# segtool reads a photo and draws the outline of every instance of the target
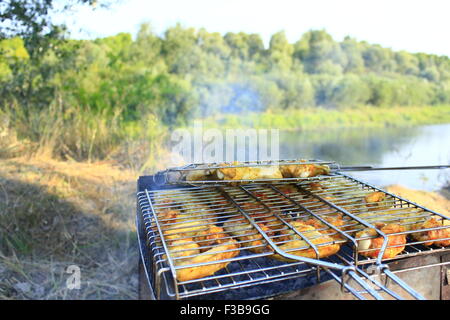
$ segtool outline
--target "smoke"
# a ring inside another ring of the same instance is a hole
[[[240,114],[244,112],[259,112],[265,110],[259,93],[254,89],[245,84],[238,83],[234,83],[229,85],[232,92],[231,98],[228,102],[228,104],[221,106],[221,112],[225,114]]]
[[[269,130],[263,129],[231,129],[221,130],[217,128],[204,128],[201,119],[194,122],[193,127],[188,129],[177,129],[172,132],[171,139],[171,159],[173,163],[179,162],[180,158],[184,160],[184,163],[216,163],[238,161],[251,161],[260,160],[279,159],[279,130],[273,129]]]
[[[221,82],[213,82],[195,85],[193,89],[198,93],[200,116],[204,118],[216,115],[231,114],[241,114],[247,112],[261,112],[265,110],[265,105],[259,91],[254,86],[250,85],[250,81],[225,81]]]

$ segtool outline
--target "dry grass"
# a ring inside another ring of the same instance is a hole
[[[436,192],[428,192],[419,190],[415,190],[411,189],[398,185],[391,185],[386,187],[386,190],[395,194],[401,197],[409,200],[432,210],[450,217],[450,199],[449,194],[444,193],[440,194]]]
[[[95,163],[91,164],[64,162],[47,159],[33,159],[18,158],[0,161],[0,299],[137,299],[137,265],[138,259],[134,220],[135,205],[134,198],[136,174],[116,167],[109,163]],[[81,289],[69,290],[65,284],[70,275],[66,272],[68,265],[78,265],[81,270]]]

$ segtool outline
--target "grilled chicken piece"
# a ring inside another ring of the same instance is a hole
[[[340,245],[335,243],[334,244],[334,239],[317,231],[314,227],[299,221],[295,221],[290,224],[313,244],[317,247],[318,253],[301,237],[299,236],[292,230],[286,231],[285,238],[281,241],[290,241],[288,242],[279,244],[279,248],[284,251],[289,254],[315,259],[324,258],[332,255],[336,253],[340,250]],[[292,261],[291,259],[287,259],[277,254],[276,254],[271,257],[283,261]],[[299,249],[297,250],[287,252],[285,251],[291,249]]]
[[[172,241],[170,244],[169,250],[171,253],[171,258],[175,258],[173,259],[192,256],[200,254],[199,245],[195,242],[194,242],[192,238],[187,238],[185,239]]]
[[[263,236],[248,222],[243,219],[238,221],[226,221],[223,226],[226,231],[234,236],[236,236],[244,247],[248,247],[248,251],[249,250],[256,253],[268,252],[273,250],[270,246],[266,245]],[[273,234],[270,228],[264,224],[257,224],[269,236]]]
[[[281,165],[280,168],[281,173],[284,178],[302,178],[313,177],[319,175],[325,175],[330,173],[330,169],[327,165],[309,164],[293,164],[291,165]]]
[[[195,169],[199,170],[192,170],[186,173],[185,180],[188,181],[213,180],[252,180],[271,179],[294,178],[302,178],[311,177],[323,174],[330,174],[330,169],[327,165],[311,164],[294,164],[277,166],[279,165],[264,166],[243,166],[239,167],[240,163],[236,161],[232,163],[223,163],[218,165],[223,168],[210,169],[207,167],[200,166]],[[239,166],[237,167],[230,167],[232,166]]]
[[[373,210],[381,210],[390,208],[392,206],[389,204],[384,203],[387,199],[387,195],[383,192],[375,191],[377,192],[372,192],[368,194],[364,197],[364,201],[365,203],[367,208],[372,211]]]
[[[196,221],[190,221],[192,222],[180,223],[175,225],[169,226],[162,226],[162,230],[164,237],[168,240],[174,240],[189,237],[199,236],[203,234],[209,229],[200,222]]]
[[[318,182],[312,182],[308,184],[308,185],[312,191],[320,191],[325,190],[325,187],[323,185]]]
[[[247,180],[270,179],[279,179],[284,178],[279,170],[278,166],[272,166],[250,167],[235,167],[227,168],[225,164],[223,168],[216,169],[215,173],[215,177],[219,180]],[[238,165],[238,163],[236,162],[231,165]]]
[[[379,254],[385,238],[381,237],[358,240],[358,250],[359,254],[369,257],[373,258],[377,258]],[[382,259],[388,259],[393,258],[403,251],[405,247],[406,241],[406,235],[404,234],[398,235],[388,236],[388,242],[387,247],[383,255]],[[405,228],[402,226],[397,224],[393,224],[375,223],[375,227],[385,234],[389,234],[401,232],[405,232]],[[366,229],[356,233],[356,238],[374,237],[378,235],[377,231],[374,229]],[[395,245],[401,245],[400,247]],[[390,246],[396,246],[395,248]]]
[[[323,222],[315,218],[312,218],[306,221],[305,220],[305,224],[312,226],[317,229],[323,234],[327,235],[336,240],[345,240],[345,237],[340,234],[339,232],[323,223]],[[324,217],[324,221],[325,220],[329,223],[334,226],[339,230],[343,231],[344,229],[343,225],[345,225],[345,221],[343,220],[341,216],[337,216],[333,217]]]
[[[376,191],[378,192],[373,192],[366,195],[364,199],[367,204],[368,205],[372,205],[377,202],[384,201],[385,197],[386,199],[386,195],[384,192],[380,192]]]
[[[239,205],[250,217],[254,219],[254,222],[260,226],[269,236],[273,234],[272,228],[274,230],[278,230],[282,224],[282,221],[279,219],[280,215],[282,219],[288,222],[292,220],[292,216],[285,213],[282,208],[277,207],[273,208],[267,208],[257,201],[252,198],[244,202],[240,201]],[[269,195],[265,192],[257,191],[251,191],[259,199],[264,201],[270,199]],[[277,204],[281,203],[284,199],[278,199],[279,202]],[[245,222],[250,228],[250,225],[246,219]],[[236,210],[235,214],[239,214]],[[227,224],[228,222],[224,223]]]
[[[217,222],[217,215],[212,212],[205,204],[201,203],[188,193],[184,193],[183,196],[183,203],[177,202],[176,198],[169,198],[161,196],[155,198],[155,210],[163,233],[167,240],[174,240],[189,237],[201,236],[203,234],[209,231],[210,226]]]
[[[168,244],[169,254],[174,261],[175,266],[193,265],[217,261],[217,263],[180,269],[176,269],[176,276],[178,281],[187,281],[206,277],[227,266],[229,262],[223,261],[234,257],[239,254],[239,244],[224,231],[224,229],[213,224],[217,222],[217,215],[213,212],[204,204],[195,199],[191,193],[183,193],[183,202],[178,201],[177,193],[171,194],[169,192],[164,195],[157,195],[154,199],[154,206],[162,231],[165,240]],[[170,198],[166,197],[169,195],[173,196]],[[160,243],[160,239],[155,241]],[[156,227],[152,227],[156,231]]]
[[[217,263],[180,269],[176,269],[176,276],[178,281],[187,281],[201,278],[209,276],[213,274],[221,269],[226,267],[230,262],[225,260],[233,258],[239,254],[239,244],[233,239],[223,239],[219,238],[215,240],[215,246],[203,252],[200,249],[201,246],[191,239],[173,241],[169,249],[170,254],[172,258],[181,258],[174,261],[176,267],[180,266],[200,264],[204,263],[217,261]]]
[[[209,224],[208,229],[200,231],[196,235],[193,239],[195,240],[200,247],[204,247],[211,246],[216,242],[217,242],[223,239],[227,235],[224,230],[224,229],[215,225],[210,225]]]
[[[412,238],[418,241],[428,241],[422,244],[429,246],[433,245],[444,247],[450,246],[450,239],[445,239],[450,237],[450,220],[440,220],[436,217],[430,217],[425,222],[417,223],[412,226],[411,230],[418,230],[419,232],[411,234]],[[449,226],[449,228],[433,230],[424,231],[420,231],[422,229],[434,228],[443,226]]]
[[[254,199],[250,199],[247,201],[240,203],[240,205],[254,221],[265,234],[270,237],[276,237],[279,241],[285,238],[279,234],[280,229],[283,229],[284,225],[278,215],[283,215],[283,220],[287,222],[291,221],[292,217],[284,214],[282,209],[277,207],[270,210]],[[273,248],[266,244],[263,236],[245,219],[237,221],[230,220],[224,223],[224,227],[226,231],[236,236],[245,243],[244,246],[248,247],[252,247],[256,246],[256,248],[249,248],[250,251],[257,252],[273,252]],[[277,204],[282,203],[285,199],[280,199],[280,196],[274,191],[270,189],[265,190],[260,190],[250,191],[259,199],[266,202],[277,198]]]
[[[364,196],[357,196],[351,199],[343,200],[337,200],[334,202],[338,205],[344,207],[348,211],[357,215],[362,218],[370,218],[372,217],[383,216],[390,213],[387,211],[393,207],[391,203],[386,203],[386,193],[376,191],[369,193]]]
[[[202,170],[192,170],[187,173],[185,179],[187,181],[193,181],[210,180],[211,178],[211,176],[212,170],[208,169],[204,169]]]
[[[203,231],[207,230],[207,226],[205,226],[203,222],[190,215],[183,212],[175,207],[170,209],[166,208],[162,208],[156,210],[158,218],[164,237],[168,240],[174,240],[187,237],[192,237]],[[153,226],[154,231],[157,231],[157,227]]]
[[[273,179],[282,179],[283,177],[277,166],[246,167],[228,167],[232,165],[236,166],[240,164],[237,162],[230,164],[221,164],[218,166],[223,166],[223,168],[212,169],[192,170],[187,173],[184,180],[188,181],[217,180],[250,180]]]
[[[285,185],[280,185],[276,186],[278,190],[279,190],[285,194],[289,196],[290,194],[294,194],[299,192],[295,185],[289,184],[283,184]]]

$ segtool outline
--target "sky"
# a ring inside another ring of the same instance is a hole
[[[273,33],[284,30],[290,42],[296,42],[302,34],[312,29],[324,29],[338,41],[347,36],[397,50],[405,50],[411,52],[423,52],[450,56],[450,1],[446,0],[333,0],[276,0],[272,1],[258,0],[120,0],[106,9],[98,8],[94,10],[86,6],[74,8],[72,12],[55,16],[55,21],[64,23],[68,26],[72,38],[85,39],[114,35],[120,32],[127,32],[135,35],[141,23],[149,22],[157,34],[162,35],[166,29],[178,23],[185,27],[204,28],[208,31],[221,33],[234,32],[259,33],[267,46]]]

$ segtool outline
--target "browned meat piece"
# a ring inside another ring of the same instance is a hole
[[[377,258],[379,254],[384,241],[384,237],[376,237],[378,238],[373,238],[358,240],[358,249],[360,254],[368,257]],[[396,256],[404,250],[406,242],[406,235],[404,234],[398,235],[388,236],[388,242],[387,247],[383,255],[382,259],[387,259],[392,258]],[[404,227],[397,224],[392,224],[376,223],[375,227],[385,234],[389,234],[402,232],[406,231]],[[356,238],[373,237],[378,235],[375,229],[366,229],[356,233]],[[379,249],[377,250],[370,250],[372,249]]]
[[[302,178],[313,177],[319,175],[325,175],[330,173],[330,169],[327,165],[309,164],[294,164],[290,165],[280,165],[280,171],[284,178]]]
[[[450,237],[450,220],[444,219],[440,220],[436,217],[431,217],[424,222],[416,224],[412,226],[412,230],[417,230],[421,232],[413,233],[412,236],[416,241],[428,241],[423,244],[429,246],[433,245],[444,247],[450,246],[450,239],[445,239]],[[449,228],[433,230],[421,231],[419,230],[424,229],[440,227],[443,226],[449,226]]]

